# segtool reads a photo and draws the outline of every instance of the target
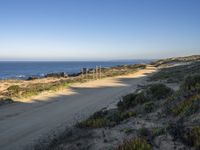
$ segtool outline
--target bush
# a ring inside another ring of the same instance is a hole
[[[146,128],[143,128],[139,129],[139,134],[142,136],[146,137],[150,135],[150,131]]]
[[[195,113],[200,107],[200,95],[195,95],[190,98],[187,98],[184,100],[178,103],[173,107],[171,111],[173,115],[185,115],[183,116],[188,115],[190,115]]]
[[[200,126],[196,126],[198,127],[194,127],[190,132],[188,137],[188,141],[190,141],[190,144],[195,147],[195,148],[199,150],[200,148]]]
[[[154,102],[148,102],[144,104],[144,109],[146,113],[150,113],[154,110],[155,106]]]
[[[153,128],[152,133],[154,137],[164,134],[166,131],[166,129],[164,128]]]
[[[122,101],[121,101],[117,103],[117,106],[120,110],[124,110],[129,108],[133,106],[134,101],[137,95],[133,93],[134,94],[129,94],[123,97],[122,96]]]
[[[99,111],[95,113],[90,117],[88,119],[77,124],[77,127],[82,128],[97,128],[108,127],[112,127],[118,124],[122,121],[131,117],[136,116],[137,115],[133,112],[121,112],[117,110],[112,110],[110,111]]]
[[[149,86],[141,92],[136,94],[134,93],[129,94],[123,97],[122,100],[123,101],[118,102],[118,104],[117,105],[119,110],[126,110],[130,108],[132,108],[138,105],[138,104],[142,104],[149,101],[158,100],[166,98],[169,96],[171,96],[173,94],[173,90],[172,89],[168,87],[163,84],[154,84]]]
[[[171,95],[173,94],[173,90],[165,85],[163,84],[154,84],[150,86],[147,90],[147,95],[151,96],[152,99],[154,99],[158,100],[166,98]]]
[[[0,98],[0,107],[2,105],[14,103],[14,101],[12,99],[8,98]]]
[[[16,96],[20,93],[20,89],[19,85],[13,85],[7,88],[7,89],[9,93],[9,96]]]
[[[99,118],[97,119],[89,119],[81,122],[77,124],[77,127],[82,128],[100,128],[110,126],[111,122],[107,119],[103,118]]]
[[[180,139],[182,140],[184,136],[185,130],[184,132],[183,120],[182,119],[174,123],[170,123],[167,127],[166,130],[172,135],[175,140]]]
[[[7,92],[5,96],[12,97],[28,97],[33,96],[45,91],[55,91],[60,89],[69,85],[69,83],[68,82],[64,80],[60,80],[60,81],[49,83],[43,83],[31,84],[25,87],[19,87],[18,85],[14,85],[10,86],[7,90]]]
[[[184,91],[192,91],[190,90],[194,91],[198,91],[199,93],[200,89],[200,74],[196,74],[194,75],[190,75],[185,78],[183,84],[181,85],[181,89]]]
[[[117,148],[117,150],[152,150],[152,146],[151,145],[147,143],[147,141],[141,138],[133,138],[133,139],[125,141],[122,145]]]

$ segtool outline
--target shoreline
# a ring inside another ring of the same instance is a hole
[[[145,69],[144,68],[149,65],[139,64],[136,64],[132,65],[126,65],[108,68],[102,68],[102,74],[97,76],[98,77],[94,76],[94,73],[90,70],[87,72],[83,74],[78,74],[78,76],[72,77],[47,77],[39,79],[29,80],[1,80],[0,83],[1,83],[0,90],[0,94],[2,98],[4,97],[13,99],[19,101],[21,100],[19,99],[24,99],[37,96],[38,95],[45,92],[52,92],[54,93],[63,89],[64,88],[69,87],[70,85],[78,83],[78,84],[101,79],[110,77],[114,77],[124,75],[130,74],[136,72],[141,69]]]
[[[81,73],[81,72],[83,68],[87,68],[91,70],[96,68],[96,66],[100,66],[103,68],[109,68],[126,65],[143,64],[148,64],[152,62],[154,60],[134,60],[134,58],[131,62],[131,60],[123,61],[115,60],[117,61],[71,61],[54,61],[38,61],[32,62],[26,61],[20,62],[0,62],[0,68],[3,72],[0,73],[0,80],[16,80],[20,80],[37,79],[44,78],[49,75],[57,76],[75,76]],[[23,66],[22,68],[19,66]]]

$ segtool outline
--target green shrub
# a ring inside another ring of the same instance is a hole
[[[18,85],[14,85],[10,86],[7,90],[6,96],[13,97],[30,97],[38,94],[45,91],[56,91],[60,89],[69,85],[70,84],[66,81],[62,80],[59,81],[50,83],[43,83],[31,84],[25,87],[19,87]]]
[[[122,101],[120,101],[117,103],[117,107],[121,110],[125,110],[131,107],[132,107],[134,101],[137,95],[135,94],[129,94],[127,95],[123,97],[122,96]]]
[[[149,86],[141,92],[136,94],[134,93],[129,94],[121,98],[123,99],[119,102],[118,102],[117,106],[119,110],[126,110],[130,108],[132,108],[138,105],[138,104],[142,104],[149,101],[158,100],[165,98],[172,95],[173,94],[173,90],[172,89],[168,87],[163,84],[154,84]]]
[[[13,85],[7,88],[7,89],[9,93],[9,96],[16,96],[20,93],[20,89],[19,85]]]
[[[132,108],[138,105],[139,104],[141,104],[149,100],[145,97],[143,92],[142,92],[138,94],[132,93],[134,94],[129,94],[123,97],[122,101],[118,102],[117,106],[119,110],[129,110],[127,109]]]
[[[131,133],[133,130],[134,129],[128,128],[124,128],[122,131],[127,134]]]
[[[88,119],[77,124],[77,127],[82,128],[97,128],[108,127],[112,127],[118,124],[122,121],[131,117],[136,116],[137,115],[133,112],[123,112],[116,110],[112,110],[110,111],[99,111],[95,113],[90,117]]]
[[[150,131],[146,128],[142,128],[140,130],[139,128],[139,133],[141,136],[148,137],[146,136],[150,135]]]
[[[152,150],[152,146],[151,145],[147,143],[147,141],[141,138],[133,138],[133,139],[125,141],[124,143],[117,148],[117,150]]]
[[[150,102],[152,101],[145,103],[144,105],[144,109],[146,113],[150,113],[154,110],[155,106],[154,102]]]
[[[175,140],[179,139],[183,139],[184,133],[185,133],[183,124],[183,120],[182,119],[180,120],[176,121],[178,122],[169,123],[167,127],[166,126],[166,131],[170,133],[174,139]]]
[[[180,115],[190,115],[195,113],[200,107],[200,95],[196,95],[192,96],[193,97],[187,99],[187,98],[184,100],[176,104],[171,110],[172,114],[177,115],[175,116]]]
[[[96,119],[88,119],[77,124],[77,127],[82,128],[100,128],[110,126],[111,123],[108,119],[104,118],[100,118]]]
[[[187,91],[191,91],[189,90],[196,91],[200,91],[200,74],[196,74],[194,75],[190,75],[185,78],[183,84],[182,83],[181,88],[184,92]]]
[[[199,150],[200,148],[200,126],[196,126],[198,127],[195,127],[190,131],[188,139],[191,143],[192,145],[193,146],[197,149]]]
[[[166,98],[171,95],[173,94],[173,90],[165,85],[163,84],[152,84],[147,90],[147,95],[149,95],[152,99],[156,99],[157,100]]]
[[[12,99],[8,98],[0,98],[0,107],[2,105],[14,103],[14,101]]]
[[[150,100],[148,97],[148,95],[147,95],[145,90],[142,92],[137,94],[137,95],[134,102],[133,101],[133,106],[136,106],[138,104],[144,104],[142,103],[146,102]]]
[[[165,128],[161,128],[157,127],[159,128],[154,128],[152,129],[152,133],[154,137],[164,134],[166,131],[166,129]]]

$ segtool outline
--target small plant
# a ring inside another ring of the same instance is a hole
[[[184,143],[186,143],[190,146],[196,148],[194,149],[199,150],[200,148],[200,126],[195,126],[197,127],[189,128],[185,129],[184,134],[182,139]]]
[[[154,99],[158,100],[166,98],[171,95],[173,94],[173,90],[165,85],[163,84],[154,84],[150,86],[147,90],[147,95],[151,96],[152,99]]]
[[[181,89],[184,91],[192,91],[190,90],[195,91],[200,91],[200,74],[196,74],[194,75],[190,75],[185,78],[183,84],[181,85]]]
[[[0,98],[0,107],[2,105],[14,103],[14,101],[12,99],[8,98]]]
[[[100,128],[110,126],[110,121],[108,119],[102,118],[98,118],[100,119],[89,119],[81,122],[77,124],[77,127],[82,128]]]
[[[185,131],[184,132],[183,120],[182,119],[178,121],[177,122],[168,124],[168,126],[166,128],[167,131],[172,135],[175,140],[179,139],[183,139]]]
[[[152,101],[145,103],[144,105],[144,109],[146,113],[150,113],[154,110],[155,106],[154,102],[150,102]]]
[[[117,148],[117,150],[152,150],[152,146],[151,145],[147,143],[147,141],[141,138],[140,138],[136,137],[138,138],[133,138],[133,139],[125,141],[124,143]]]
[[[123,128],[125,129],[121,130],[127,134],[131,133],[133,130],[134,129],[128,128]]]
[[[9,96],[16,96],[20,93],[20,89],[19,85],[13,85],[7,88],[7,89],[10,94]]]
[[[119,102],[118,103],[117,105],[119,110],[123,110],[121,111],[128,110],[130,108],[132,108],[138,105],[138,104],[142,104],[147,101],[148,101],[147,97],[145,96],[143,92],[137,94],[133,93],[129,94],[123,97],[123,100]]]
[[[95,113],[90,117],[88,119],[77,124],[77,127],[82,128],[97,128],[108,127],[112,127],[118,124],[122,121],[131,117],[136,116],[136,114],[135,113],[130,111],[128,112],[123,112],[116,110],[112,110],[110,111],[99,111]]]
[[[150,131],[146,128],[142,128],[140,129],[139,130],[139,135],[144,136],[142,137],[147,137],[150,133]]]
[[[167,98],[167,97],[172,95],[173,91],[171,88],[169,88],[163,84],[154,84],[149,86],[141,92],[139,93],[132,93],[127,95],[122,98],[122,101],[118,102],[117,107],[118,105],[118,109],[123,111],[124,110],[128,110],[129,108],[133,108],[139,104],[143,104],[143,103],[155,100],[159,100],[162,99]]]
[[[119,102],[118,103],[117,105],[118,109],[123,110],[125,110],[133,106],[133,103],[137,95],[133,93],[132,93],[130,94],[129,94],[125,96],[122,98],[123,100]]]
[[[152,133],[154,137],[164,134],[166,131],[166,129],[165,128],[161,128],[157,127],[159,128],[153,128]]]
[[[188,99],[184,100],[179,103],[176,104],[175,107],[174,106],[171,111],[175,116],[176,114],[176,116],[181,114],[182,115],[190,115],[194,113],[199,109],[200,105],[200,95],[194,95],[194,96]]]

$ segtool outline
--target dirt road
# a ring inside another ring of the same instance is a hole
[[[136,89],[138,84],[143,84],[147,78],[143,76],[156,70],[152,69],[152,68],[148,68],[131,75],[105,79],[93,81],[86,83],[73,85],[70,88],[56,94],[52,94],[42,95],[36,97],[30,101],[22,102],[17,103],[0,107],[0,150],[18,150],[22,149],[26,146],[32,144],[40,138],[54,130],[54,131],[58,130],[64,126],[69,125],[69,126],[76,122],[76,119],[83,119],[87,117],[96,111],[104,107],[106,107],[118,101],[120,96],[124,95]]]

